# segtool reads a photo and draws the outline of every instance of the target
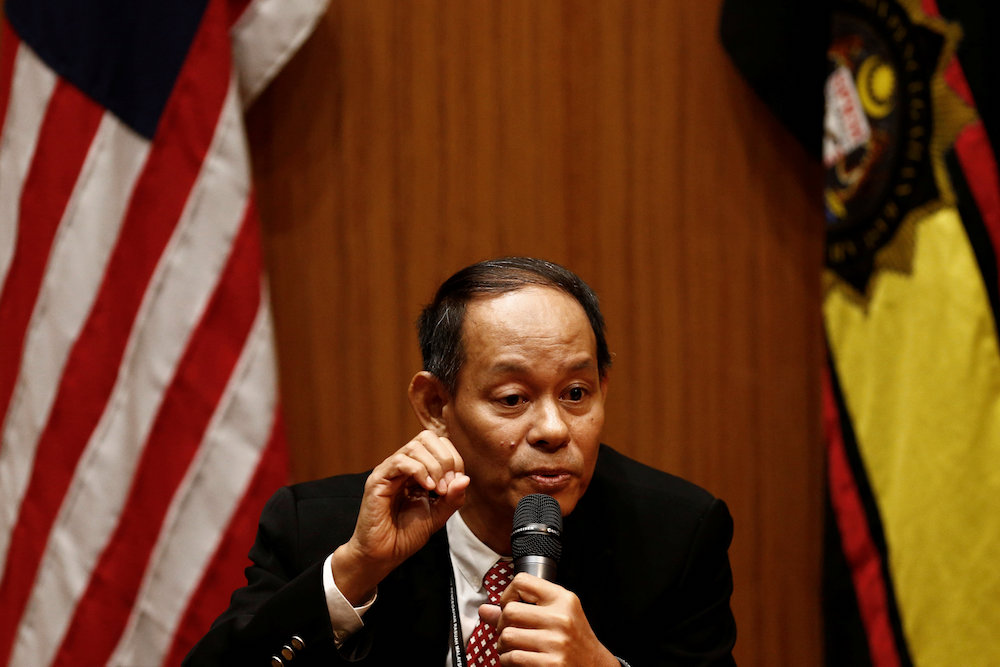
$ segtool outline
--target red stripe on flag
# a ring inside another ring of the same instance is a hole
[[[956,141],[955,148],[958,158],[983,221],[991,239],[995,254],[1000,258],[1000,173],[984,127],[980,120],[963,129]]]
[[[982,120],[977,120],[962,129],[955,142],[955,152],[993,246],[995,256],[1000,256],[1000,171]],[[944,81],[970,106],[975,108],[975,101],[961,65],[957,58],[951,58],[944,71]]]
[[[922,7],[924,11],[927,15],[931,17],[940,18],[940,11],[937,4],[937,0],[922,0]]]
[[[900,663],[889,616],[887,587],[882,574],[882,557],[872,538],[863,504],[845,450],[840,424],[840,416],[833,393],[828,369],[823,372],[823,419],[828,448],[828,480],[832,505],[840,535],[843,551],[850,569],[862,622],[865,628],[873,667],[898,667]]]
[[[1000,172],[982,121],[978,120],[962,129],[955,143],[955,151],[964,174],[984,224],[990,237],[995,255],[1000,254]],[[976,106],[971,91],[958,59],[954,57],[946,66],[944,77],[947,84],[971,106]]]
[[[19,38],[11,27],[9,22],[4,18],[0,24],[0,135],[2,135],[11,90],[14,66],[20,42]]]
[[[14,622],[0,626],[0,665],[9,659],[15,633],[33,584],[50,531],[80,457],[103,412],[115,382],[128,338],[154,269],[176,225],[210,144],[229,83],[230,46],[220,3],[210,1],[162,117],[148,161],[136,187],[100,291],[83,330],[72,349],[52,411],[40,439],[30,482],[12,534],[6,567],[0,585],[0,605]],[[57,163],[63,158],[56,154],[48,159]]]
[[[102,117],[103,110],[73,86],[59,80],[50,99],[40,131],[37,147],[22,190],[17,239],[7,279],[0,294],[0,378],[0,432],[2,432],[12,394],[17,381],[24,339],[40,289],[54,238]]]
[[[195,644],[208,630],[213,620],[227,608],[230,593],[246,583],[240,573],[249,564],[247,554],[254,540],[259,517],[266,502],[276,489],[288,483],[287,454],[279,405],[267,447],[263,452],[252,480],[214,554],[204,572],[184,611],[163,665],[178,665]]]
[[[948,63],[944,70],[944,80],[954,92],[960,96],[965,103],[971,107],[975,108],[975,102],[969,85],[958,60],[953,57]]]
[[[76,665],[86,662],[103,663],[108,660],[127,622],[169,506],[196,453],[245,344],[260,305],[260,247],[255,209],[249,204],[225,270],[204,315],[190,341],[158,413],[132,483],[123,514],[90,579],[89,585],[76,607],[72,620],[53,665]]]

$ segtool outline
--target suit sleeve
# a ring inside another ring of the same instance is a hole
[[[638,567],[645,572],[639,580],[643,588],[633,591],[621,601],[630,619],[625,626],[618,626],[614,634],[612,651],[632,667],[730,667],[735,665],[732,653],[736,637],[735,621],[730,606],[733,582],[728,553],[734,525],[725,502],[704,495],[708,502],[693,502],[689,495],[684,503],[688,509],[673,517],[673,530],[663,530],[660,538],[666,541],[659,551],[661,562],[657,565],[650,561]],[[657,542],[657,536],[647,536],[647,542]],[[647,598],[646,590],[656,592]]]
[[[295,496],[290,489],[284,487],[273,496],[263,510],[255,543],[248,554],[252,564],[245,570],[247,584],[232,595],[229,608],[214,622],[211,629],[186,658],[183,664],[189,667],[228,665],[269,665],[272,656],[279,655],[284,646],[293,644],[293,635],[305,645],[288,665],[306,665],[321,655],[328,665],[340,662],[333,647],[333,635],[322,582],[323,553],[313,563],[300,553],[299,542],[301,538]]]
[[[721,500],[713,499],[697,524],[678,586],[665,603],[670,609],[668,623],[663,634],[663,662],[658,664],[692,666],[699,665],[724,666],[735,665],[732,652],[736,637],[736,627],[730,604],[733,587],[733,579],[728,553],[733,533],[733,523],[726,504]]]

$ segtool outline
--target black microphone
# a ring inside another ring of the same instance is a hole
[[[550,581],[555,581],[557,563],[561,555],[562,514],[558,501],[546,494],[530,494],[520,500],[515,511],[511,536],[511,544],[515,573],[525,572]]]

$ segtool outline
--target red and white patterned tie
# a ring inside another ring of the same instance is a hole
[[[467,659],[469,667],[479,666],[496,667],[500,664],[496,646],[497,639],[494,628],[480,619],[467,643]],[[498,604],[501,595],[512,579],[514,574],[513,564],[508,561],[500,560],[490,568],[483,580],[489,604]]]

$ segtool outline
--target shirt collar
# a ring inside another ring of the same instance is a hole
[[[481,589],[483,580],[487,572],[501,557],[475,536],[461,517],[460,512],[455,512],[449,518],[446,524],[447,535],[452,556],[458,570],[471,587],[477,590]],[[508,562],[510,558],[504,557]]]

